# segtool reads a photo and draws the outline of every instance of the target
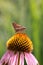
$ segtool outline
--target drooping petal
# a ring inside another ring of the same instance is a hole
[[[19,53],[18,53],[16,58],[15,65],[19,65],[18,64]]]
[[[20,64],[18,65],[24,65],[24,54],[22,52],[20,55]]]
[[[10,58],[14,53],[12,51],[8,50],[2,57],[0,61],[0,64],[4,64],[2,63],[7,64]]]
[[[13,55],[12,55],[9,60],[8,65],[18,65],[18,53],[17,53]]]
[[[1,65],[2,65],[1,61],[0,64]]]
[[[34,54],[29,53],[25,53],[25,57],[27,65],[39,65],[37,59],[32,55]]]
[[[38,61],[33,54],[30,53],[30,56],[34,62],[35,65],[39,65]]]
[[[9,53],[9,51],[7,51],[3,56],[1,60],[0,61],[1,64],[5,63],[6,64],[7,63],[10,56]]]

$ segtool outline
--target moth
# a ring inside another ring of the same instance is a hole
[[[27,28],[25,27],[20,25],[15,23],[16,22],[12,23],[13,26],[16,32],[20,32],[25,30]]]

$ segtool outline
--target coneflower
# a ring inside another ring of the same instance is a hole
[[[7,42],[6,44],[7,48],[7,51],[1,59],[0,61],[0,65],[24,65],[24,60],[25,60],[27,65],[39,65],[38,61],[37,60],[33,54],[32,55],[33,46],[32,42],[28,36],[24,33],[22,32],[25,28],[26,27],[22,27],[22,26],[15,23],[13,23],[14,29],[15,27],[16,34],[11,37]]]

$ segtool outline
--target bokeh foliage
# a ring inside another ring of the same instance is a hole
[[[14,21],[22,25],[27,27],[26,32],[26,33],[31,39],[33,43],[34,47],[33,53],[36,57],[38,60],[40,64],[41,65],[43,65],[43,0],[0,0],[0,59],[6,50],[6,42],[15,32],[12,26],[12,22],[14,22]]]

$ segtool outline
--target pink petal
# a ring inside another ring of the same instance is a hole
[[[2,65],[1,61],[0,64],[1,65]]]
[[[17,53],[13,55],[12,55],[9,60],[8,65],[18,65],[18,53]]]
[[[16,65],[18,65],[18,63],[19,53],[16,58],[16,63],[15,61]]]
[[[9,55],[9,51],[8,51],[3,55],[2,59],[0,60],[0,63],[2,63],[3,64],[5,62],[5,64],[8,62],[8,59],[9,59],[10,55]],[[6,61],[6,62],[5,61]]]
[[[33,54],[30,53],[31,58],[33,59],[34,63],[38,64],[38,61]]]
[[[25,57],[27,65],[37,65],[38,64],[39,65],[37,59],[30,53],[25,53]]]
[[[24,54],[22,52],[20,55],[20,64],[18,65],[24,65]]]
[[[8,62],[10,58],[13,54],[13,52],[8,50],[3,56],[1,60],[0,61],[1,64],[6,63],[4,64],[8,63]]]

